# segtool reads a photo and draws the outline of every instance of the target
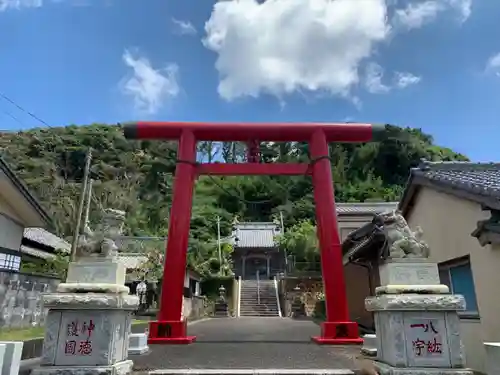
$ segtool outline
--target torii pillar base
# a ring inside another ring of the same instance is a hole
[[[187,336],[187,321],[153,321],[149,323],[149,330],[148,343],[149,345],[160,344],[164,345],[166,344],[175,345],[190,344],[196,341],[196,336]]]
[[[323,322],[321,325],[321,335],[311,337],[312,341],[320,345],[359,345],[363,344],[363,339],[359,337],[358,323],[354,322]]]

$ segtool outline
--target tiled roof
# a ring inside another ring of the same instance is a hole
[[[277,224],[270,222],[254,222],[252,223],[243,223],[234,225],[235,229],[233,232],[234,237],[233,241],[234,247],[249,248],[268,248],[275,247],[276,245],[274,237],[280,233],[279,227]]]
[[[65,252],[69,252],[72,246],[66,241],[42,228],[25,228],[24,232],[23,237],[29,240],[48,246],[52,247],[57,250],[61,250]]]
[[[423,161],[418,167],[411,170],[410,177],[399,206],[403,213],[409,208],[413,197],[418,186],[425,185],[462,198],[474,201],[491,208],[500,209],[500,163],[445,162],[433,162]]]
[[[412,173],[417,176],[421,176],[427,179],[447,185],[451,187],[462,189],[474,194],[483,195],[500,198],[500,163],[481,163],[459,162],[423,162],[420,166],[412,170]]]
[[[337,213],[340,215],[359,214],[374,214],[386,212],[391,211],[397,208],[399,202],[363,202],[359,203],[357,202],[355,203],[337,203],[336,206]]]

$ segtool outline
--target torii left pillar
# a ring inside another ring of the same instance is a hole
[[[175,173],[173,189],[173,199],[172,203],[164,268],[167,263],[176,267],[169,267],[169,274],[164,274],[162,282],[160,309],[157,321],[150,323],[150,329],[148,343],[153,344],[167,343],[176,344],[188,344],[193,342],[197,337],[187,335],[187,321],[182,319],[183,299],[183,294],[185,274],[187,260],[186,251],[188,244],[192,205],[194,184],[196,176],[196,139],[192,131],[186,129],[181,133],[178,148],[178,161]]]

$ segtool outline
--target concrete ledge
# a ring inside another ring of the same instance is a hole
[[[399,368],[390,366],[379,362],[373,361],[374,366],[380,375],[474,375],[474,371],[470,369],[450,368]]]
[[[464,297],[460,295],[450,294],[403,294],[399,295],[382,295],[374,297],[369,297],[365,299],[365,307],[367,311],[384,311],[389,310],[396,311],[400,310],[407,311],[419,311],[423,310],[428,311],[464,311],[466,306]]]
[[[149,371],[148,374],[153,375],[220,375],[256,375],[260,374],[265,375],[355,375],[354,371],[347,369],[162,369],[160,370]]]
[[[137,296],[130,295],[91,293],[52,293],[43,296],[44,308],[50,308],[55,310],[60,309],[76,309],[80,310],[85,309],[97,309],[101,308],[106,309],[115,309],[134,310],[137,308],[139,301]]]
[[[79,375],[121,375],[128,374],[132,371],[133,363],[131,360],[126,360],[115,364],[107,366],[49,366],[39,367],[32,370],[32,375],[66,375],[70,374]]]
[[[450,292],[449,287],[445,285],[388,285],[376,287],[375,292],[376,295],[393,294],[449,294]]]

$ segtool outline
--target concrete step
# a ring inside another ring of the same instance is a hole
[[[240,315],[240,317],[246,317],[250,316],[259,317],[277,317],[279,316],[278,312],[241,312]]]
[[[148,372],[149,374],[160,375],[236,375],[268,375],[272,374],[277,375],[355,375],[355,371],[348,369],[267,369],[234,369],[236,368],[228,369],[188,369],[160,369]]]
[[[277,310],[277,305],[241,305],[240,308],[240,310],[248,309],[261,310],[266,310],[273,309]]]
[[[250,293],[261,293],[276,294],[276,291],[273,289],[269,290],[265,289],[242,289],[241,292],[241,294]]]
[[[240,301],[257,301],[259,298],[258,296],[246,296],[240,298]],[[276,296],[260,296],[260,299],[262,301],[276,301]]]

